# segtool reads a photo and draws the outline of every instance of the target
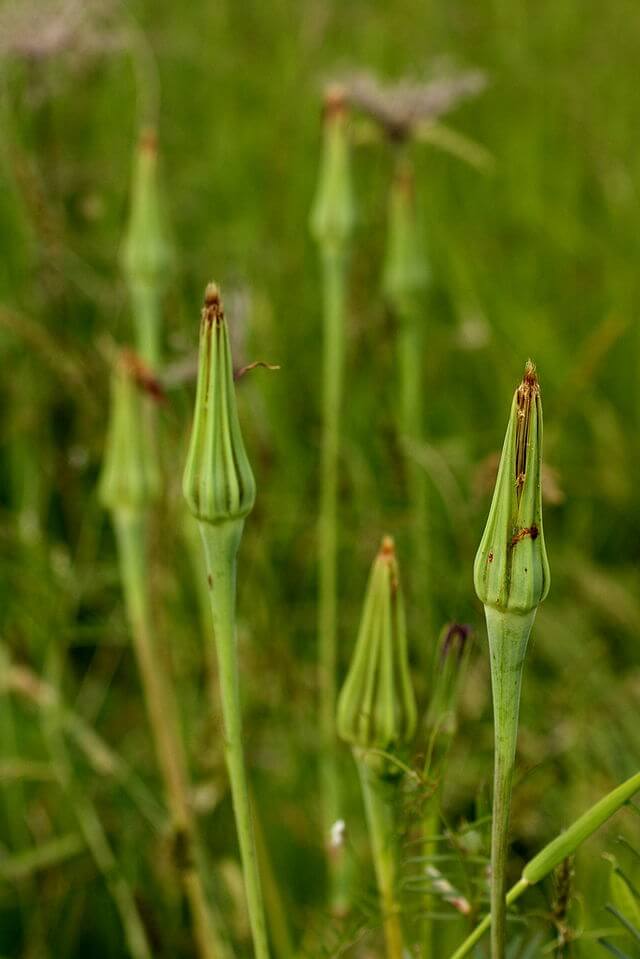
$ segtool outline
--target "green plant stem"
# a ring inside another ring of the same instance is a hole
[[[42,713],[42,728],[57,778],[68,799],[86,844],[111,896],[120,918],[129,954],[134,959],[151,959],[152,954],[145,930],[132,892],[125,877],[120,871],[116,858],[95,808],[84,790],[77,785],[62,732],[63,726],[62,712],[57,701],[51,701]],[[57,650],[49,654],[50,670],[59,671]]]
[[[261,821],[260,812],[253,795],[251,795],[251,804],[255,839],[269,926],[274,955],[279,959],[293,959],[295,952],[280,888],[275,874],[269,849]]]
[[[396,827],[393,800],[394,785],[384,780],[372,769],[365,759],[359,758],[356,751],[355,755],[361,782],[367,822],[371,843],[375,870],[381,903],[387,954],[387,959],[403,959],[403,938],[399,908],[396,898]]]
[[[341,250],[333,247],[322,255],[324,308],[322,435],[320,508],[318,528],[319,592],[318,647],[318,680],[320,703],[320,768],[323,826],[323,835],[328,855],[331,906],[335,913],[345,912],[348,900],[343,851],[332,848],[330,844],[331,827],[342,816],[336,730],[337,673],[337,533],[338,465],[340,445],[340,423],[343,383],[346,267],[347,259]]]
[[[536,610],[526,614],[506,612],[485,606],[490,653],[495,739],[491,866],[491,913],[493,917],[491,932],[491,959],[504,959],[506,936],[506,918],[505,889],[511,797],[517,738],[521,684],[527,645]]]
[[[179,731],[178,709],[154,641],[148,597],[146,551],[147,520],[143,513],[121,510],[113,512],[125,598],[150,726],[170,812],[176,852],[175,861],[190,909],[199,955],[204,959],[215,959],[226,952],[216,928],[207,900],[199,863],[198,838],[189,799],[185,756]]]
[[[217,654],[224,728],[225,753],[230,782],[247,898],[247,904],[255,951],[256,959],[268,959],[269,952],[263,901],[252,821],[247,777],[243,754],[241,710],[236,642],[236,625],[235,618],[237,553],[245,521],[239,519],[217,524],[199,523],[207,564],[213,620],[213,632]]]
[[[430,857],[437,852],[437,836],[440,824],[440,788],[438,787],[432,796],[428,799],[425,813],[422,820],[422,825],[424,840],[422,855],[426,866]],[[425,915],[422,921],[422,937],[423,959],[430,959],[434,954],[435,939],[434,934],[434,924],[431,916],[434,906],[434,896],[429,890],[424,897],[424,909]]]
[[[133,314],[135,318],[136,345],[139,355],[152,370],[157,370],[160,364],[161,350],[160,340],[161,320],[161,297],[156,285],[142,280],[130,282],[129,289]]]
[[[418,300],[411,296],[397,296],[393,305],[400,325],[398,348],[401,392],[399,426],[406,450],[423,441],[423,386],[422,365],[424,353],[421,323],[422,319]],[[423,616],[428,617],[424,628],[426,634],[429,630],[429,617],[431,613],[429,563],[429,536],[428,527],[427,478],[425,470],[413,457],[410,452],[405,452],[408,495],[413,511],[413,553],[415,558],[414,593],[419,599]]]
[[[513,904],[530,886],[539,882],[553,871],[562,861],[575,852],[577,848],[640,790],[640,771],[617,787],[596,803],[556,838],[549,843],[531,860],[525,866],[521,877],[506,895],[505,902],[507,906]],[[483,919],[462,944],[452,955],[450,959],[463,959],[491,926],[492,922],[491,912]]]

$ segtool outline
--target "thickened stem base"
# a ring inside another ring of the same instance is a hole
[[[214,636],[218,662],[225,743],[225,754],[229,777],[244,876],[247,904],[255,951],[256,959],[268,959],[269,952],[263,901],[242,742],[242,726],[236,642],[235,608],[236,590],[236,558],[243,527],[243,520],[232,520],[219,524],[199,523],[206,557],[213,620]]]
[[[511,797],[516,748],[522,674],[528,641],[536,610],[526,614],[503,612],[487,606],[485,610],[487,625],[491,668],[495,742],[491,866],[491,959],[504,959],[506,938],[506,871]]]

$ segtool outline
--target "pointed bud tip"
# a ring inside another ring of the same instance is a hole
[[[379,554],[381,557],[390,558],[395,557],[395,543],[393,538],[386,534],[382,539]]]
[[[323,112],[325,119],[329,119],[339,114],[346,112],[348,105],[347,92],[344,85],[334,82],[325,87],[323,102]]]
[[[152,127],[146,127],[141,132],[139,138],[139,148],[141,153],[145,153],[153,156],[157,155],[158,149],[158,140],[156,130]]]
[[[535,363],[530,359],[528,359],[525,368],[521,388],[526,388],[530,390],[539,390],[539,383]]]
[[[224,318],[224,311],[219,288],[215,282],[209,282],[206,288],[204,299],[203,317],[211,324],[215,322],[221,322]]]

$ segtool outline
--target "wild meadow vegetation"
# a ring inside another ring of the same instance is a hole
[[[0,959],[241,959],[405,959],[595,959],[640,957],[640,341],[638,319],[640,104],[636,93],[640,11],[634,2],[492,0],[331,4],[323,0],[170,4],[103,0],[4,0],[0,11]]]

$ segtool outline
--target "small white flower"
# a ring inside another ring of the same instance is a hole
[[[330,836],[330,845],[332,849],[339,849],[344,845],[346,834],[346,824],[343,819],[339,819],[331,825]]]

